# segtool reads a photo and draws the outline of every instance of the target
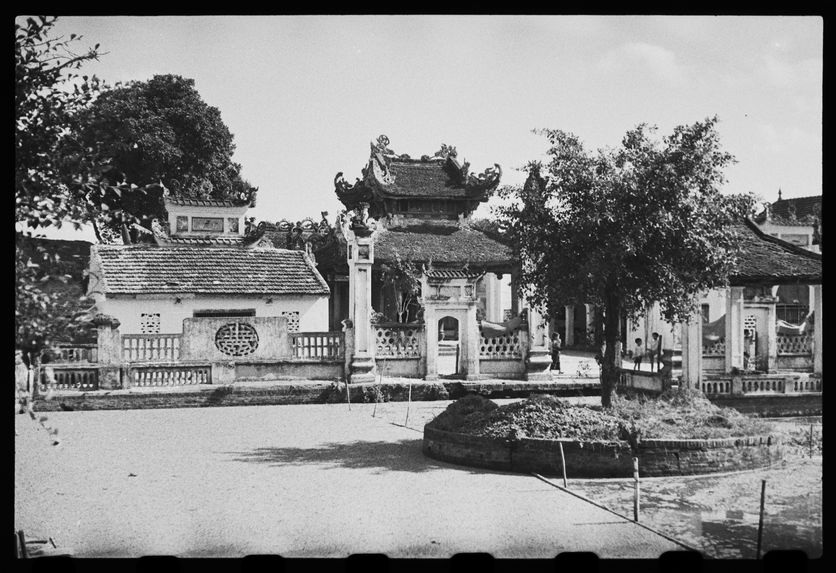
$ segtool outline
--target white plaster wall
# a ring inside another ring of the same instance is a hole
[[[190,206],[167,204],[166,206],[168,214],[169,230],[170,234],[177,234],[181,236],[189,236],[196,235],[203,236],[208,233],[202,232],[191,232],[191,217],[205,217],[224,218],[224,234],[216,233],[217,236],[232,235],[243,235],[244,231],[244,221],[248,206],[226,207]],[[189,231],[177,233],[176,228],[176,220],[177,216],[186,216],[190,218],[189,225]],[[238,232],[231,232],[229,228],[227,218],[238,218]]]
[[[239,297],[227,296],[207,296],[181,297],[181,302],[176,303],[174,295],[141,295],[137,297],[122,296],[118,297],[109,297],[99,302],[97,311],[117,318],[121,324],[119,329],[121,334],[140,334],[140,314],[145,313],[160,313],[160,331],[165,334],[181,333],[183,320],[192,317],[195,310],[221,309],[255,309],[255,317],[281,316],[282,311],[300,311],[300,331],[328,331],[328,296],[272,296],[273,302],[268,305],[266,296]]]
[[[760,229],[765,233],[779,238],[784,239],[784,235],[807,235],[807,245],[805,248],[810,251],[820,253],[820,246],[812,244],[814,227],[811,225],[779,225],[769,221],[759,225]]]

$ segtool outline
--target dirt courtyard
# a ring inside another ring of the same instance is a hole
[[[448,402],[413,403],[405,426],[407,403],[381,403],[373,417],[374,404],[347,404],[108,411],[50,412],[48,423],[58,429],[61,445],[54,448],[45,429],[25,415],[15,417],[15,527],[32,536],[50,536],[77,556],[135,557],[145,555],[214,556],[236,557],[250,554],[337,557],[363,552],[381,552],[393,557],[447,557],[460,552],[485,551],[497,557],[552,557],[564,551],[593,551],[602,557],[657,557],[664,552],[683,548],[666,538],[554,488],[532,476],[466,468],[429,459],[421,454],[422,425],[447,406]]]

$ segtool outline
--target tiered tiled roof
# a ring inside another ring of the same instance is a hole
[[[132,246],[94,245],[91,249],[91,256],[103,275],[99,287],[105,294],[180,293],[244,295],[329,295],[330,289],[304,252],[270,248],[253,248],[165,246],[136,245]]]
[[[387,213],[386,201],[410,199],[455,199],[461,212],[471,212],[479,202],[486,201],[491,192],[498,186],[502,169],[496,164],[479,175],[469,172],[469,162],[458,163],[456,148],[444,144],[432,157],[426,155],[417,160],[405,154],[398,155],[388,148],[389,139],[381,135],[376,143],[372,143],[370,160],[362,171],[363,177],[350,186],[344,179],[341,171],[335,178],[335,190],[338,197],[348,210],[354,210],[363,203],[370,204],[369,215],[379,218]]]
[[[381,262],[393,262],[398,254],[402,259],[410,259],[417,262],[431,262],[435,265],[450,266],[461,266],[467,263],[471,268],[488,270],[507,271],[517,264],[511,247],[487,236],[480,231],[465,227],[461,227],[456,223],[445,224],[440,222],[383,229],[376,234],[374,240],[375,260]]]
[[[776,285],[780,284],[797,283],[817,284],[822,282],[822,269],[821,254],[812,252],[764,233],[751,221],[747,220],[733,227],[740,239],[741,254],[737,262],[735,271],[730,275],[730,283],[735,286],[762,284]]]
[[[410,159],[391,158],[389,165],[389,172],[393,180],[391,184],[384,186],[385,191],[388,195],[406,197],[463,198],[470,196],[468,190],[462,182],[451,177],[451,171],[445,161],[425,161]]]

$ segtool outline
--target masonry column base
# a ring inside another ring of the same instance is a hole
[[[355,358],[351,365],[351,370],[349,378],[349,383],[373,383],[375,380],[375,360],[371,357],[363,357],[355,356]]]
[[[528,381],[552,381],[552,376],[550,369],[552,361],[549,351],[544,348],[540,349],[532,349],[527,360],[525,378]]]
[[[115,366],[100,366],[98,369],[98,385],[99,389],[107,390],[116,389],[121,389],[122,387],[121,368],[116,364]]]

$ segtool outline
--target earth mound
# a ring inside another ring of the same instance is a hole
[[[500,406],[488,399],[477,395],[468,395],[453,403],[426,426],[436,429],[478,436],[512,439],[524,438],[565,439],[581,441],[624,441],[632,443],[641,438],[672,439],[702,439],[760,435],[769,432],[770,425],[760,420],[751,419],[730,408],[721,408],[714,405],[699,392],[691,390],[675,390],[651,399],[640,396],[630,397],[616,396],[611,409],[574,405],[550,395],[534,395],[524,400]]]

